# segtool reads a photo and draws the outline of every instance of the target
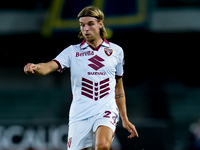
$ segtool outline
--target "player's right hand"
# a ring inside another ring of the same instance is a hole
[[[32,63],[28,63],[24,68],[24,72],[27,74],[34,74],[35,70],[37,69],[37,65],[36,65]]]

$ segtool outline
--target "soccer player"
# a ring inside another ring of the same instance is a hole
[[[112,141],[120,115],[122,121],[123,127],[130,132],[129,139],[138,135],[135,126],[130,122],[127,116],[125,95],[122,78],[123,74],[123,61],[124,57],[122,48],[115,44],[107,41],[104,37],[106,36],[106,31],[103,23],[104,15],[97,7],[89,6],[83,9],[78,15],[80,29],[79,38],[83,38],[82,44],[72,45],[63,50],[55,59],[46,63],[37,63],[39,64],[28,63],[24,68],[24,72],[27,74],[34,74],[40,76],[46,75],[57,70],[61,72],[66,68],[70,68],[71,76],[71,83],[73,96],[73,100],[71,104],[69,116],[68,150],[86,150],[92,148],[92,141],[93,133],[95,136],[95,150],[109,150],[111,146]]]

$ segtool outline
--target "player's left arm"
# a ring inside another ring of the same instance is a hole
[[[136,137],[134,136],[139,137],[139,136],[135,127],[129,120],[127,116],[126,103],[125,93],[124,90],[122,77],[117,76],[117,83],[115,88],[115,92],[116,102],[119,109],[119,113],[122,120],[122,124],[124,128],[128,130],[131,134],[127,137],[129,138]]]

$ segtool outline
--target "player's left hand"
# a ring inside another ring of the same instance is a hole
[[[136,136],[136,137],[140,137],[139,136],[135,127],[132,123],[128,121],[125,121],[122,123],[124,128],[126,129],[131,133],[128,137],[128,138],[132,138]]]

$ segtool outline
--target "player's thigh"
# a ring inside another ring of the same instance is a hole
[[[112,142],[113,136],[113,131],[110,127],[104,126],[99,126],[96,131],[95,134],[95,147],[105,147],[110,148]]]
[[[119,119],[119,115],[110,110],[105,110],[105,111],[98,115],[95,122],[93,127],[93,131],[95,134],[95,147],[99,146],[106,147],[110,147],[111,144],[113,139],[116,128],[117,123]]]

